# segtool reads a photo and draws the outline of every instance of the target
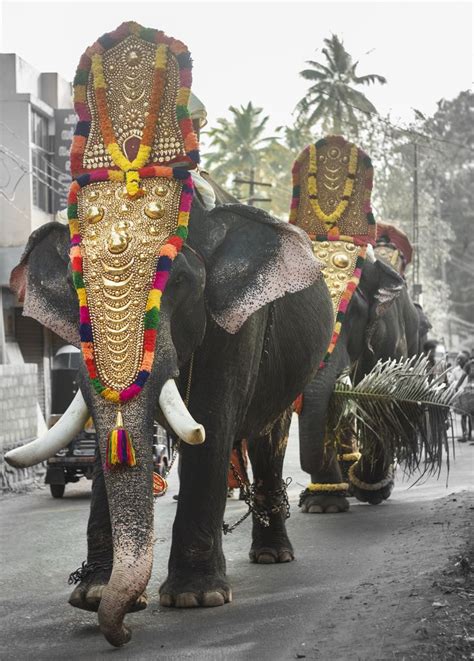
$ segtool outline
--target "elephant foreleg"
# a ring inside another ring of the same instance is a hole
[[[199,446],[181,445],[181,456],[180,488],[176,518],[173,526],[172,543],[168,569],[168,577],[160,588],[160,602],[161,606],[184,608],[203,606],[208,607],[219,606],[231,601],[232,595],[226,575],[226,565],[222,547],[222,526],[225,506],[227,498],[227,476],[232,440],[225,444],[223,439],[229,438],[229,433],[208,433],[204,444]]]
[[[289,562],[294,559],[293,548],[286,531],[287,505],[286,490],[282,477],[283,464],[291,420],[291,410],[287,410],[277,421],[270,432],[262,436],[248,439],[248,450],[254,478],[256,507],[269,517],[270,526],[265,526],[260,518],[253,514],[252,543],[249,555],[252,562],[266,564]]]

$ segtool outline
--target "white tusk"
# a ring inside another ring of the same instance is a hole
[[[18,468],[24,468],[32,466],[42,462],[53,456],[61,449],[65,448],[77,435],[83,428],[88,416],[88,409],[80,390],[79,389],[68,408],[55,425],[38,438],[25,445],[11,450],[5,454],[5,460],[12,466]]]
[[[205,439],[205,429],[192,418],[183,401],[174,380],[170,378],[163,386],[159,398],[159,405],[167,421],[177,436],[185,442],[192,445],[202,444]]]

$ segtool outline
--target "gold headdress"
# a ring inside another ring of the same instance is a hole
[[[293,196],[290,213],[290,222],[305,230],[312,240],[315,255],[327,265],[323,272],[331,295],[335,317],[335,326],[331,342],[323,362],[325,364],[333,351],[340,333],[344,316],[353,293],[359,281],[367,246],[375,241],[375,224],[370,205],[373,175],[372,165],[369,157],[355,145],[348,142],[341,136],[329,136],[305,148],[293,165]]]
[[[174,259],[185,241],[193,193],[190,171],[199,161],[198,145],[188,110],[191,80],[191,58],[186,46],[158,31],[144,28],[135,23],[124,23],[115,31],[102,36],[81,58],[74,82],[75,109],[79,119],[71,151],[71,171],[73,179],[69,196],[68,216],[70,220],[72,270],[80,307],[80,330],[82,351],[93,387],[105,399],[118,405],[117,426],[109,440],[107,464],[123,463],[134,464],[133,450],[122,424],[120,405],[139,394],[152,370],[162,294]]]

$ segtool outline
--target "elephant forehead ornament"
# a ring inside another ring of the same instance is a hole
[[[325,263],[324,277],[332,298],[335,322],[332,338],[321,367],[326,364],[335,347],[341,331],[344,317],[351,298],[359,282],[368,244],[374,245],[375,236],[375,223],[370,204],[373,176],[373,170],[370,158],[360,149],[340,136],[329,136],[305,148],[293,165],[293,195],[290,213],[290,222],[305,230],[313,242],[314,254]]]
[[[92,385],[98,394],[118,407],[116,428],[109,435],[106,468],[116,464],[135,465],[133,446],[123,426],[121,406],[140,393],[152,369],[162,296],[174,260],[187,237],[189,216],[193,194],[191,171],[199,161],[198,143],[188,111],[191,80],[191,57],[185,45],[160,32],[129,22],[98,39],[81,57],[74,81],[74,102],[78,120],[71,151],[71,172],[73,179],[68,200],[68,215],[70,226],[72,271],[80,308],[80,332],[82,351]]]
[[[374,250],[376,257],[389,264],[399,273],[403,276],[408,265],[411,262],[413,249],[407,235],[399,228],[391,224],[377,221],[377,235],[376,244]]]

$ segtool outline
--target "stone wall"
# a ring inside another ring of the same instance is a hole
[[[24,469],[16,469],[9,466],[4,460],[4,453],[36,437],[38,424],[37,404],[38,400],[37,369],[36,364],[1,364],[0,369],[0,490],[5,491],[13,491],[20,490],[39,481],[44,474],[44,467],[40,466]]]

